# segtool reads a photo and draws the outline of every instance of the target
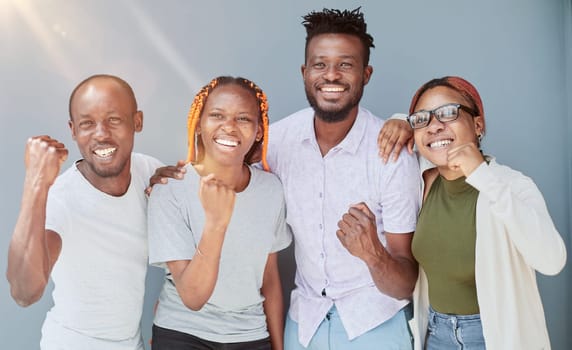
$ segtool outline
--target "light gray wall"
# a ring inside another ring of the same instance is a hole
[[[67,144],[71,152],[66,168],[79,156],[67,129],[67,99],[74,85],[89,75],[102,72],[119,75],[132,84],[145,115],[145,131],[137,136],[135,149],[171,163],[185,156],[186,138],[185,121],[188,108],[197,89],[213,77],[222,74],[242,75],[256,81],[269,95],[271,119],[276,120],[306,105],[300,74],[305,36],[300,17],[310,10],[325,7],[353,8],[362,5],[376,45],[371,58],[374,74],[364,96],[363,104],[381,117],[407,109],[411,96],[419,85],[433,77],[455,74],[466,77],[478,87],[484,100],[488,129],[483,149],[505,163],[531,176],[544,194],[555,224],[569,245],[571,236],[571,203],[572,67],[571,0],[503,0],[464,1],[452,0],[385,2],[370,0],[305,1],[299,0],[285,2],[261,0],[241,1],[130,1],[0,0],[0,131],[2,168],[0,198],[0,271],[5,271],[8,244],[18,211],[23,177],[23,151],[26,138],[37,134],[50,134]],[[7,281],[0,277],[0,337],[3,349],[36,349],[44,316],[51,304],[50,289],[39,303],[23,310],[10,299]],[[556,277],[538,277],[554,349],[572,349],[570,286],[571,270],[569,266]],[[151,270],[144,322],[145,338],[149,338],[151,307],[160,287],[160,272]],[[281,258],[286,288],[290,287],[294,267],[290,250]]]
[[[564,39],[566,80],[567,82],[565,92],[567,106],[567,110],[565,114],[568,118],[567,138],[568,142],[567,152],[568,162],[568,191],[567,206],[569,247],[572,240],[572,152],[572,0],[568,0],[564,2],[564,12],[563,10],[565,25]],[[569,330],[572,323],[572,302],[568,302],[564,308],[567,318],[563,320],[565,324],[564,328]],[[570,296],[570,286],[572,283],[572,273],[571,264],[569,261],[568,267],[565,271],[568,276],[568,282],[566,290]],[[562,344],[567,344],[568,348],[572,348],[572,335],[565,333],[567,341]],[[570,249],[568,251],[570,255]]]

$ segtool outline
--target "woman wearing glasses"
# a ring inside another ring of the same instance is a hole
[[[415,346],[419,349],[454,349],[551,349],[534,271],[549,275],[557,274],[564,266],[566,259],[565,246],[551,219],[542,196],[533,181],[519,172],[497,163],[492,157],[484,156],[480,149],[480,143],[485,131],[485,118],[480,96],[473,85],[460,77],[445,77],[429,81],[420,88],[413,97],[408,118],[421,162],[428,160],[432,165],[421,167],[424,182],[423,201],[411,250],[421,266],[414,294]],[[394,133],[387,128],[399,129],[397,122],[388,122],[380,134],[380,145],[384,142],[383,138]]]

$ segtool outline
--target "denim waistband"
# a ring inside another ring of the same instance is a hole
[[[429,308],[429,317],[431,318],[433,317],[448,320],[469,321],[480,320],[480,314],[459,315],[455,314],[446,314],[435,311],[430,305]]]

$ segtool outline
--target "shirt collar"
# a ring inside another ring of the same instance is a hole
[[[367,120],[366,115],[368,111],[358,106],[358,114],[350,130],[344,139],[336,146],[334,148],[340,149],[353,154],[356,153],[363,138],[366,131]],[[315,134],[314,123],[314,110],[309,107],[308,112],[311,117],[305,119],[305,124],[301,130],[300,139],[301,143],[307,142],[314,143],[317,147],[317,142]]]

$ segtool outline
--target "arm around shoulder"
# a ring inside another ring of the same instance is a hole
[[[414,145],[413,132],[407,120],[407,114],[395,113],[385,122],[378,135],[378,140],[377,140],[380,157],[386,162],[388,161],[391,154],[393,154],[393,161],[395,161],[399,158],[401,151],[405,146],[410,154],[412,154]]]

